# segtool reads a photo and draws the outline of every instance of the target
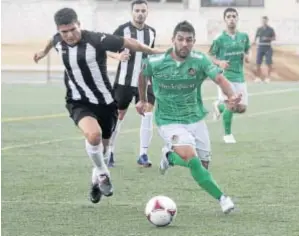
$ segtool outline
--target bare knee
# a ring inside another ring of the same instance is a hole
[[[102,137],[102,132],[97,120],[93,117],[88,116],[83,118],[79,121],[78,125],[89,144],[94,145],[94,146],[100,144]]]
[[[118,113],[118,118],[119,120],[123,120],[126,114],[127,110],[119,110]]]
[[[245,105],[239,105],[237,108],[237,113],[241,113],[239,114],[244,113],[245,113],[247,108]]]
[[[195,149],[190,145],[182,145],[178,146],[174,146],[173,149],[182,159],[187,160],[191,159],[193,157],[197,156]]]
[[[84,132],[84,135],[86,139],[89,143],[90,144],[95,146],[96,145],[100,144],[102,137],[101,137],[102,135],[100,131],[100,130],[96,131],[90,131]]]

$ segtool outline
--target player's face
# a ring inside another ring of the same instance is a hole
[[[185,32],[179,31],[179,33],[178,31],[173,39],[172,39],[174,47],[175,53],[178,57],[182,58],[186,58],[189,54],[193,47],[195,42],[195,38],[193,33],[189,32]]]
[[[147,17],[148,13],[148,9],[147,5],[143,3],[144,4],[134,4],[132,11],[133,21],[138,24],[143,24],[145,21]]]
[[[238,19],[238,16],[236,12],[227,12],[225,16],[225,19],[224,19],[228,28],[236,28],[237,23]]]
[[[60,25],[57,27],[58,31],[60,34],[63,40],[69,45],[74,45],[80,41],[81,37],[81,33],[80,26],[79,22],[75,22],[77,23],[73,23],[66,25]]]

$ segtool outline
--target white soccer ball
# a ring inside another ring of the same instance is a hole
[[[177,208],[176,204],[173,200],[166,196],[156,196],[152,198],[147,202],[145,210],[145,214],[150,223],[158,227],[163,227],[168,225],[173,221],[177,214]]]

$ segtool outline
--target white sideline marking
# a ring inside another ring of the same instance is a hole
[[[31,120],[38,120],[54,118],[66,117],[67,115],[67,113],[55,113],[57,114],[52,114],[35,116],[15,117],[11,117],[3,118],[1,119],[1,123],[19,122]],[[249,96],[260,96],[278,94],[288,93],[290,92],[299,91],[299,88],[290,88],[288,89],[278,89],[267,91],[260,92],[256,93],[250,93]],[[212,101],[216,99],[218,97],[216,96],[212,97],[208,97],[202,100],[205,102],[206,101]],[[134,108],[134,106],[129,106],[129,108]]]
[[[78,136],[76,137],[61,139],[56,139],[39,142],[21,145],[14,145],[6,147],[1,148],[1,151],[5,151],[14,149],[25,148],[34,146],[41,145],[56,143],[73,140],[79,140],[84,138],[82,136]],[[271,114],[284,111],[292,111],[299,110],[299,106],[292,106],[290,107],[289,107],[278,109],[271,110],[253,113],[246,115],[247,114],[238,116],[234,117],[237,119],[242,119],[247,118],[254,117]],[[132,133],[140,131],[139,130],[139,128],[134,128],[136,129],[127,129],[121,132],[120,134]],[[216,123],[219,121],[207,120],[206,123]]]

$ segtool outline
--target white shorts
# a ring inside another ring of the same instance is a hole
[[[190,124],[173,124],[160,126],[158,129],[160,135],[163,139],[165,143],[168,147],[179,145],[190,145],[195,148],[199,158],[203,161],[211,161],[211,147],[208,129],[206,124],[203,120],[196,123]]]
[[[234,92],[237,93],[241,93],[242,95],[242,99],[240,103],[240,104],[248,106],[248,97],[247,86],[245,82],[243,83],[230,82],[230,83],[232,87]],[[227,100],[227,96],[223,94],[223,93],[220,87],[218,85],[218,100],[222,102],[226,100]]]

